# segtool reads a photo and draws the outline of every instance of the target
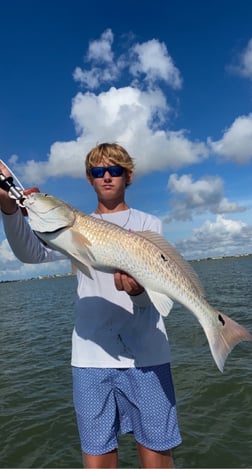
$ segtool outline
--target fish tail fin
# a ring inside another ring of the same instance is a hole
[[[239,342],[244,341],[252,341],[252,335],[242,326],[224,314],[218,311],[214,311],[217,313],[217,324],[213,325],[213,327],[204,327],[205,332],[208,339],[209,345],[214,359],[220,371],[223,372],[225,362],[227,357],[232,350]]]

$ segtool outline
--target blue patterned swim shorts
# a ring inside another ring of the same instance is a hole
[[[81,368],[73,367],[73,396],[82,451],[88,454],[97,455],[106,453],[118,447],[118,434],[133,433],[136,441],[151,450],[162,451],[178,446],[181,442],[181,438],[178,426],[175,397],[171,373],[169,364],[138,368]]]

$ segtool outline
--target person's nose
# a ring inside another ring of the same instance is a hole
[[[104,180],[111,180],[111,176],[108,170],[107,170],[104,175]]]

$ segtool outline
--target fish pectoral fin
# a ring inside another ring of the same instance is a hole
[[[85,275],[91,279],[93,278],[90,271],[90,267],[92,267],[92,261],[93,257],[89,247],[91,244],[87,238],[80,233],[76,231],[72,230],[71,233],[72,249],[68,252],[71,258],[71,262],[75,265],[75,267],[79,270]]]
[[[75,275],[75,268],[76,268],[82,272],[82,273],[88,277],[88,278],[93,279],[93,278],[87,265],[84,264],[80,261],[75,258],[73,260],[73,257],[71,261],[72,265],[72,271]]]
[[[75,248],[76,252],[75,258],[79,259],[81,262],[82,258],[85,265],[90,266],[92,265],[92,261],[95,261],[95,258],[90,249],[89,249],[92,245],[90,241],[83,235],[80,233],[76,231],[72,230],[71,234],[72,238],[72,241]]]
[[[92,245],[90,241],[82,234],[77,231],[76,232],[73,228],[71,231],[72,237],[73,240],[76,245],[82,247],[83,245],[87,246],[91,246]]]
[[[173,301],[167,296],[164,294],[150,290],[146,289],[146,291],[151,301],[160,314],[165,317],[169,314],[171,310],[173,305]]]

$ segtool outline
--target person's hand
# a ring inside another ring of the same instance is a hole
[[[15,200],[11,199],[8,194],[8,192],[0,188],[0,207],[3,212],[7,214],[11,214],[15,213],[18,207]],[[11,175],[6,167],[0,161],[0,170],[5,177],[11,176]]]
[[[129,294],[129,295],[134,296],[138,295],[144,292],[144,289],[134,278],[123,272],[116,272],[114,275],[114,280],[116,288],[120,291],[124,291]]]

